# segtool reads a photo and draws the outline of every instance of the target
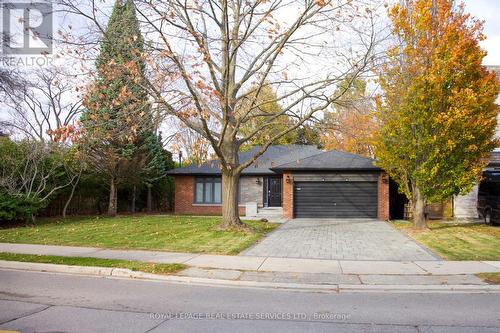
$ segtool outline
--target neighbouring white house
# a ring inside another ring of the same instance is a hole
[[[476,185],[471,192],[465,195],[458,196],[454,197],[453,203],[454,217],[461,219],[465,219],[478,218],[477,205],[478,190],[478,186]],[[500,148],[497,148],[492,152],[488,168],[500,167]],[[500,80],[500,66],[487,66],[488,69],[496,72],[499,80]],[[497,119],[498,121],[496,135],[500,140],[500,114]],[[497,104],[500,104],[500,95],[497,100]]]

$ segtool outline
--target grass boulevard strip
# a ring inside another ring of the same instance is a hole
[[[482,279],[486,282],[493,285],[498,284],[500,284],[500,273],[480,273],[476,275]]]
[[[158,274],[172,274],[187,268],[187,265],[177,263],[173,264],[153,263],[123,260],[113,259],[108,259],[84,257],[69,257],[42,255],[20,254],[0,252],[0,260],[24,262],[42,263],[77,266],[105,267],[110,268],[123,268],[147,273]]]

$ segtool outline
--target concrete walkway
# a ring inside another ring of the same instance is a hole
[[[412,261],[439,260],[440,258],[427,249],[420,245],[385,222],[374,219],[293,219],[284,224],[253,246],[240,254],[246,256],[264,256],[286,258],[295,258],[349,260],[369,260]]]
[[[0,243],[0,252],[46,255],[119,259],[160,263],[183,263],[191,267],[184,271],[180,275],[199,277],[213,277],[227,279],[273,279],[317,281],[341,279],[343,281],[367,282],[372,281],[383,284],[381,276],[386,276],[386,282],[402,280],[396,276],[406,276],[408,281],[423,281],[431,275],[445,277],[455,275],[471,275],[484,272],[500,272],[500,261],[363,261],[310,259],[232,256],[132,250],[114,250],[84,247]],[[443,283],[442,279],[436,278],[433,283]],[[471,276],[472,282],[477,282],[477,278]]]

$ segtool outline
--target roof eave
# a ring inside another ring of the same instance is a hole
[[[377,167],[369,168],[318,168],[296,167],[284,167],[280,168],[276,167],[278,168],[272,168],[270,169],[276,172],[291,171],[382,171],[382,169]]]
[[[176,172],[172,173],[167,172],[166,175],[169,176],[195,176],[208,175],[206,176],[215,175],[221,175],[221,173],[211,172],[205,172],[207,173],[199,172]]]
[[[166,175],[169,176],[220,176],[222,172],[189,172],[185,171],[187,172],[167,172]],[[270,171],[249,172],[242,171],[241,176],[259,176],[272,175],[276,175],[277,172],[281,174],[281,171],[276,171],[278,172],[273,171],[269,170]]]

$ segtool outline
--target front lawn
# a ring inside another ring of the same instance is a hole
[[[482,279],[486,282],[490,284],[500,284],[500,273],[481,273],[477,274],[477,276]]]
[[[491,226],[483,224],[461,224],[449,222],[431,221],[428,224],[430,230],[424,231],[418,231],[412,230],[412,223],[397,221],[392,224],[397,228],[405,232],[413,238],[427,247],[433,250],[448,260],[500,260],[500,227]]]
[[[171,274],[187,268],[187,265],[175,263],[174,264],[152,263],[133,261],[114,259],[106,259],[86,257],[69,257],[57,256],[41,255],[21,254],[0,252],[0,260],[15,261],[25,262],[44,263],[77,266],[107,267],[112,268],[125,268],[134,271],[138,271],[156,274]]]
[[[103,248],[158,250],[165,251],[224,254],[236,254],[254,243],[266,233],[273,229],[278,225],[259,221],[246,221],[245,223],[255,230],[253,234],[241,231],[220,231],[215,229],[222,219],[218,217],[207,217],[146,215],[144,216],[90,217],[71,218],[66,220],[60,219],[49,219],[39,220],[36,226],[24,226],[0,229],[0,242],[82,246],[87,246]]]

